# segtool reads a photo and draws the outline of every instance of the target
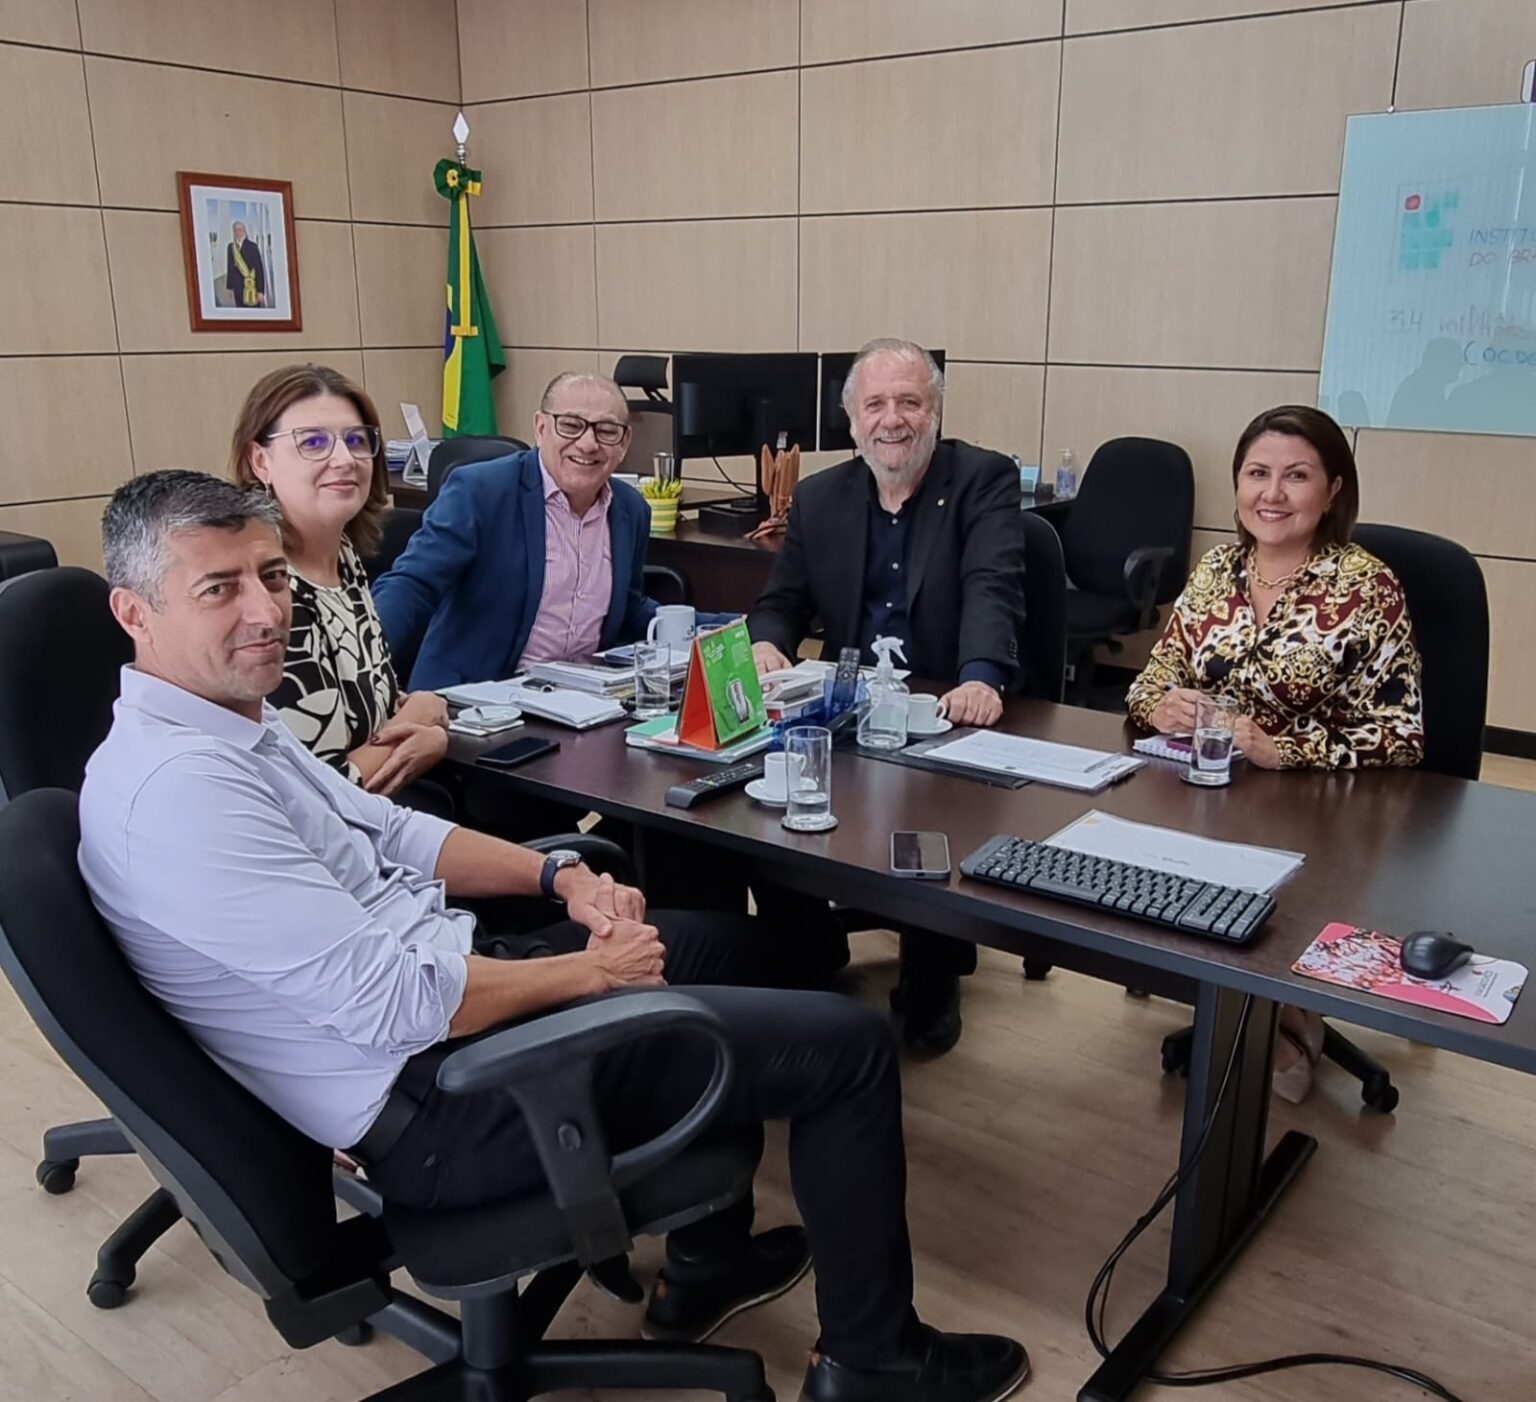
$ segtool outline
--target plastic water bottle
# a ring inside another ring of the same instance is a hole
[[[1064,500],[1074,497],[1077,489],[1077,474],[1074,455],[1070,447],[1062,450],[1055,478],[1055,495],[1057,499]]]

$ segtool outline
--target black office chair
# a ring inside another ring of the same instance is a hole
[[[483,435],[467,435],[441,440],[431,453],[428,464],[427,501],[429,507],[436,499],[446,478],[459,467],[468,463],[497,459],[528,448],[527,442],[511,437]]]
[[[1068,656],[1074,670],[1073,698],[1076,704],[1087,704],[1091,693],[1094,649],[1103,643],[1118,651],[1118,637],[1143,631],[1156,624],[1159,606],[1176,598],[1186,579],[1193,521],[1194,491],[1193,469],[1188,454],[1178,445],[1154,439],[1127,437],[1107,441],[1094,453],[1061,533],[1067,574],[1074,588],[1067,594]]]
[[[330,1149],[305,1138],[222,1071],[142,986],[94,909],[76,865],[79,828],[76,795],[54,788],[26,794],[0,812],[0,965],[56,1053],[106,1105],[156,1179],[226,1271],[262,1298],[269,1319],[288,1344],[301,1349],[341,1333],[359,1337],[371,1321],[416,1343],[438,1366],[380,1393],[376,1398],[517,1402],[557,1390],[623,1387],[714,1390],[731,1402],[773,1402],[758,1355],[741,1350],[625,1342],[543,1342],[543,1334],[586,1266],[628,1250],[633,1233],[659,1234],[718,1211],[752,1189],[752,1153],[704,1135],[732,1074],[731,1052],[716,1014],[672,990],[597,1001],[506,1030],[449,1055],[437,1082],[450,1095],[501,1087],[519,1104],[546,1173],[549,1187],[484,1206],[446,1211],[396,1209],[336,1220]],[[610,1047],[662,1032],[687,1035],[710,1047],[715,1070],[706,1091],[682,1119],[647,1144],[610,1156],[591,1094],[592,1065]],[[392,1289],[388,1274],[402,1265],[430,1295],[461,1301],[461,1321]]]
[[[383,535],[378,549],[363,562],[365,574],[370,583],[386,573],[406,547],[422,519],[423,511],[412,508],[393,506],[386,513],[383,523]]]
[[[46,539],[14,532],[0,531],[0,581],[8,580],[28,572],[55,567],[58,563],[54,547]]]
[[[650,476],[655,454],[674,452],[674,407],[666,396],[668,376],[668,357],[658,355],[626,355],[620,357],[614,369],[614,380],[622,390],[639,390],[639,395],[626,395],[631,427],[631,440],[620,470]]]
[[[1025,615],[1020,641],[1024,672],[1024,692],[1058,704],[1064,696],[1068,630],[1067,605],[1068,592],[1062,543],[1054,527],[1044,518],[1028,510],[1021,513],[1024,533],[1025,555],[1024,581]]]
[[[1425,752],[1421,768],[1473,781],[1479,777],[1483,753],[1489,661],[1489,614],[1485,580],[1475,557],[1461,545],[1429,533],[1391,525],[1358,524],[1352,540],[1386,564],[1402,585],[1421,658]],[[1361,1082],[1364,1105],[1387,1114],[1399,1104],[1399,1093],[1385,1067],[1330,1024],[1326,1027],[1322,1054]],[[1164,1039],[1162,1056],[1165,1071],[1187,1072],[1191,1032],[1187,1028]]]

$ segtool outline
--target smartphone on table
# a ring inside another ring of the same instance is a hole
[[[947,834],[930,831],[895,831],[891,837],[891,870],[897,876],[928,880],[946,880],[950,874],[951,864]]]
[[[559,741],[536,736],[526,736],[478,756],[476,763],[495,769],[507,770],[559,749]]]

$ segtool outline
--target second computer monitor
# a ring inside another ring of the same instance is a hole
[[[756,458],[762,446],[776,447],[782,434],[786,445],[811,449],[815,446],[817,357],[812,353],[766,353],[762,354],[676,354],[672,360],[675,453],[678,459],[750,455]]]
[[[818,435],[818,447],[825,451],[854,451],[854,446],[850,422],[842,402],[843,387],[857,353],[822,353]],[[928,351],[942,372],[945,366],[945,350],[938,349]]]

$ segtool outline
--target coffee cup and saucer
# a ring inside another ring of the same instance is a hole
[[[940,699],[933,694],[913,694],[908,697],[908,712],[907,729],[909,737],[926,738],[942,735],[953,728],[953,723],[942,714]]]
[[[767,755],[764,760],[764,772],[762,777],[748,783],[745,787],[746,794],[756,801],[770,807],[782,808],[787,805],[791,774],[797,785],[803,768],[803,755],[790,755],[781,752]]]

